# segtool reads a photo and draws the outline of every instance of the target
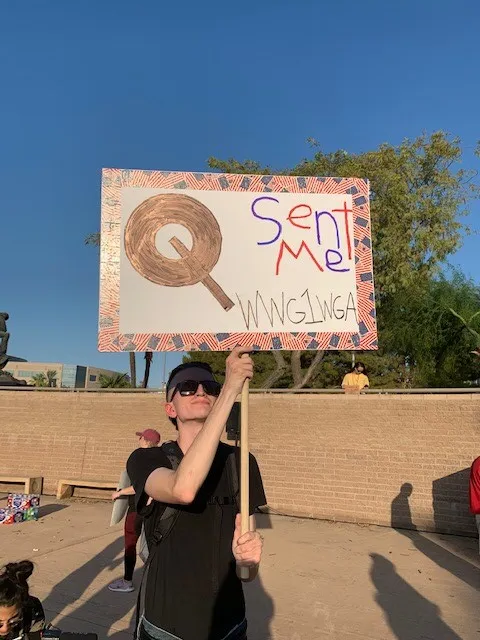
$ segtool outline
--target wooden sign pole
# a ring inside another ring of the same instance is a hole
[[[240,443],[241,447],[240,456],[240,497],[241,529],[242,536],[250,530],[249,485],[249,442],[248,438],[249,418],[249,380],[247,379],[244,383],[242,391],[241,402],[241,422]],[[237,571],[238,577],[244,580],[248,579],[249,575],[249,568],[244,566],[238,566]]]

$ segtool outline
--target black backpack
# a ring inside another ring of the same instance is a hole
[[[179,510],[172,506],[166,506],[161,516],[157,520],[151,541],[153,547],[161,542],[172,529],[179,515]],[[183,455],[177,443],[173,441],[167,441],[160,447],[169,460],[170,464],[172,470],[176,470],[179,465]],[[139,550],[138,554],[143,562],[147,564],[149,557],[149,547],[145,530],[145,519],[142,524],[141,534],[139,540]],[[157,505],[153,504],[150,512],[147,512],[147,517],[152,517],[153,512]]]
[[[140,620],[145,608],[145,602],[144,587],[146,583],[149,567],[159,545],[171,532],[182,510],[174,506],[165,506],[160,517],[156,519],[153,532],[148,543],[145,528],[145,520],[143,521],[141,534],[139,540],[139,556],[145,564],[137,600],[136,623],[133,638],[137,640],[138,636]],[[230,490],[238,510],[240,508],[239,497],[239,478],[237,460],[238,448],[234,448],[227,458],[227,473]],[[176,441],[167,441],[160,447],[169,460],[172,471],[177,469],[183,457],[183,453]],[[150,511],[145,514],[147,518],[152,517],[155,509],[163,507],[154,501]]]

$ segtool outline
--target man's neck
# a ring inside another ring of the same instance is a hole
[[[184,454],[186,453],[192,444],[198,434],[204,426],[204,422],[191,422],[184,424],[178,424],[179,437],[178,437],[177,441],[180,448]]]

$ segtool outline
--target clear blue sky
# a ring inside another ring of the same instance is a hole
[[[305,139],[315,137],[326,151],[342,148],[355,153],[373,148],[383,141],[396,142],[441,128],[461,137],[467,150],[466,165],[479,169],[480,163],[471,154],[480,133],[480,98],[478,38],[480,3],[469,0],[404,0],[400,2],[341,0],[335,2],[270,0],[238,2],[181,2],[105,0],[25,0],[3,4],[0,28],[0,159],[2,264],[12,269],[7,281],[2,268],[0,308],[10,313],[11,353],[34,360],[89,364],[127,371],[128,355],[97,353],[98,251],[83,245],[84,236],[99,229],[99,184],[101,167],[185,170],[205,170],[208,156],[251,158],[278,167],[290,166],[311,153]],[[470,238],[451,261],[478,280],[478,238]],[[161,357],[157,355],[151,382],[156,387],[162,379]],[[471,224],[479,229],[480,206],[474,205]],[[177,353],[168,357],[168,369],[180,359]]]

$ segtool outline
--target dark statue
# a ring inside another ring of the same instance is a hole
[[[0,387],[5,386],[26,386],[26,382],[16,379],[10,373],[3,371],[10,358],[7,353],[7,349],[10,336],[9,331],[8,333],[6,323],[9,318],[9,314],[5,312],[0,312]]]
[[[6,322],[9,318],[9,314],[5,312],[0,312],[0,370],[3,369],[8,362],[7,348],[10,335],[7,330]]]

